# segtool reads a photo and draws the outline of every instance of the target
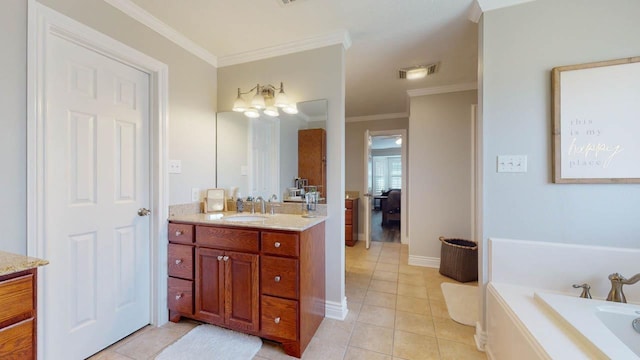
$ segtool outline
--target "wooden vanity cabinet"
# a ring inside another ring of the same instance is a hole
[[[258,270],[259,259],[257,254],[251,254],[205,248],[196,248],[195,314],[194,318],[208,323],[225,326],[238,330],[248,330],[254,332],[259,330],[259,323]]]
[[[205,225],[194,225],[194,243],[190,246],[195,252],[193,266],[195,270],[193,281],[172,276],[178,273],[177,269],[169,271],[169,300],[170,320],[176,322],[183,316],[247,333],[280,342],[287,354],[300,358],[325,315],[324,222],[302,232]],[[188,252],[184,249],[174,247],[186,245],[170,243],[170,253]],[[192,284],[193,300],[189,300],[187,288]],[[189,301],[194,305],[189,309]],[[175,226],[184,224],[169,223]],[[183,297],[176,297],[181,292]]]
[[[37,354],[36,347],[36,285],[37,269],[29,269],[0,277],[0,359],[36,359]]]
[[[348,246],[354,246],[358,239],[358,206],[359,202],[358,198],[351,198],[349,199],[345,199],[345,244]]]

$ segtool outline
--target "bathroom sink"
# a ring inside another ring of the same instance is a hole
[[[266,216],[250,215],[239,215],[235,216],[223,217],[222,220],[230,222],[252,222],[268,220]]]

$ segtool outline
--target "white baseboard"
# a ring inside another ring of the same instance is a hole
[[[358,240],[362,240],[362,242],[365,238],[364,233],[358,233],[357,236],[358,236]]]
[[[487,340],[487,333],[483,330],[481,325],[479,321],[476,324],[476,332],[474,336],[475,341],[477,349],[480,351],[484,351],[486,350]]]
[[[325,301],[325,317],[334,319],[339,320],[344,320],[348,314],[347,301],[346,297],[344,297],[342,303],[330,301]]]
[[[440,266],[440,258],[428,257],[423,256],[409,255],[408,262],[409,265],[434,268],[439,268]]]

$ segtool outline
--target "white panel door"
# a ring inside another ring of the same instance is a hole
[[[147,74],[56,36],[51,36],[47,45],[45,79],[46,114],[44,121],[44,199],[45,209],[44,222],[45,254],[51,264],[44,269],[44,315],[44,354],[46,359],[83,359],[150,323],[150,261],[149,216],[138,216],[138,208],[149,208],[149,79]]]

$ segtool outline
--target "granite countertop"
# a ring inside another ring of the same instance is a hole
[[[26,270],[41,266],[47,265],[50,262],[41,259],[0,251],[0,276],[11,274],[17,272]]]
[[[304,217],[302,215],[290,214],[271,214],[224,212],[205,214],[174,215],[169,217],[169,221],[174,221],[176,222],[209,225],[217,225],[270,229],[294,231],[303,231],[326,220],[326,216]],[[260,217],[262,218],[250,221],[233,221],[228,219],[248,216],[253,217]]]

